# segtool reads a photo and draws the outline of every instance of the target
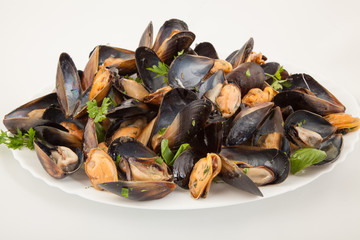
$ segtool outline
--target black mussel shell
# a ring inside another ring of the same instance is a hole
[[[223,124],[218,121],[214,121],[216,122],[207,123],[204,128],[200,130],[196,136],[191,140],[190,145],[194,148],[206,155],[206,153],[219,153],[221,150],[222,141],[223,133]]]
[[[169,38],[173,31],[176,30],[181,31],[188,30],[188,26],[187,25],[184,21],[177,19],[171,19],[167,21],[166,21],[159,30],[158,34],[157,35],[153,46],[153,50],[156,52],[160,47],[163,43],[165,39]]]
[[[154,111],[147,104],[143,103],[138,100],[134,99],[129,99],[124,101],[118,106],[109,111],[107,115],[106,116],[110,118],[124,119],[128,119],[137,116],[145,115],[150,113]]]
[[[43,167],[49,175],[53,177],[58,179],[63,178],[67,175],[73,174],[74,173],[78,170],[79,170],[83,162],[84,158],[82,152],[79,148],[74,148],[70,149],[78,156],[78,161],[75,166],[68,170],[64,169],[60,167],[54,162],[50,156],[51,156],[51,150],[57,147],[50,147],[35,139],[34,144],[35,150],[39,160]]]
[[[260,190],[252,180],[234,163],[232,161],[228,160],[223,157],[221,157],[222,164],[222,168],[220,173],[219,175],[222,180],[232,186],[236,188],[247,192],[262,197],[263,195]]]
[[[60,56],[58,65],[57,69],[56,80],[56,92],[60,106],[66,118],[74,114],[81,97],[82,92],[80,78],[78,72],[74,63],[70,56],[66,53],[62,53]]]
[[[241,111],[236,116],[232,122],[232,126],[228,134],[226,142],[227,145],[238,145],[242,143],[251,138],[253,134],[274,104],[270,102],[268,102],[261,104],[257,105],[254,107]]]
[[[167,127],[172,123],[176,116],[182,109],[193,101],[198,99],[197,98],[196,94],[192,91],[181,88],[175,88],[166,93],[164,97],[160,106],[157,119],[154,125],[153,131],[153,135],[159,132],[160,129]]]
[[[82,139],[80,139],[74,135],[70,133],[60,125],[58,126],[37,126],[33,128],[36,132],[36,136],[52,145],[57,146],[65,146],[71,148],[82,148]]]
[[[153,26],[152,21],[150,21],[142,35],[139,43],[139,47],[143,47],[142,46],[151,48],[153,40]]]
[[[188,89],[192,90],[200,84],[202,80],[206,78],[210,70],[214,64],[214,60],[206,57],[183,54],[175,59],[169,68],[168,77],[168,82],[170,86],[174,88],[179,87]]]
[[[137,140],[131,137],[127,137],[123,136],[114,140],[109,146],[108,149],[108,153],[111,158],[116,162],[118,155],[122,156],[125,155],[129,157],[151,158],[152,157],[156,156],[156,154]]]
[[[163,181],[119,181],[117,182],[110,182],[99,184],[100,187],[108,191],[120,196],[131,200],[142,201],[159,199],[164,197],[170,193],[175,189],[176,185],[175,183]]]
[[[275,180],[268,184],[274,184],[283,182],[288,176],[290,171],[290,162],[288,157],[281,151],[274,149],[267,149],[255,147],[243,146],[234,146],[230,147],[223,148],[220,154],[230,160],[237,161],[242,161],[247,163],[255,167],[264,166],[272,170],[275,175]]]
[[[336,129],[327,121],[319,115],[316,114],[308,111],[303,110],[299,110],[297,111],[296,111],[287,118],[284,124],[284,128],[285,132],[286,135],[289,140],[296,144],[297,143],[293,141],[292,136],[290,132],[295,125],[299,126],[306,129],[313,131],[321,135],[321,137],[325,140],[335,133]]]
[[[321,144],[319,149],[326,152],[327,155],[326,158],[322,161],[314,165],[322,165],[331,163],[337,160],[341,152],[342,147],[343,143],[343,138],[342,134],[335,134],[330,137],[330,138],[323,142]]]
[[[161,61],[157,55],[154,51],[147,47],[140,47],[136,49],[135,56],[137,69],[141,79],[142,79],[145,86],[150,92],[154,92],[159,89],[168,85],[165,81],[165,75],[164,75],[157,77],[158,74],[147,69],[149,68],[153,68],[154,64],[156,67]]]
[[[242,48],[231,53],[226,59],[226,61],[230,62],[235,70],[240,64],[244,63],[252,51],[254,46],[254,42],[253,38],[250,38],[242,47]]]
[[[251,62],[246,62],[248,63],[243,63],[241,64],[226,76],[229,82],[232,82],[238,86],[241,90],[241,96],[245,96],[248,91],[253,88],[262,88],[262,85],[263,87],[265,81],[265,77],[264,72],[262,68],[259,64]]]
[[[207,79],[207,80],[200,83],[201,84],[198,88],[196,92],[197,96],[200,98],[202,98],[204,94],[210,90],[215,88],[218,84],[223,84],[225,81],[225,75],[223,71],[224,70],[218,70]]]
[[[173,172],[174,182],[180,187],[185,189],[189,189],[189,186],[188,186],[191,173],[194,166],[197,161],[202,158],[205,157],[207,153],[204,153],[197,150],[193,147],[193,148],[187,150],[182,153],[178,156],[174,162],[173,167]]]
[[[198,44],[197,44],[194,50],[199,56],[204,56],[209,58],[218,59],[219,59],[218,55],[213,45],[209,42],[203,42]]]

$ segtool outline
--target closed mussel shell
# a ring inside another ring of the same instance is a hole
[[[241,90],[241,96],[245,96],[248,91],[253,88],[262,88],[264,84],[265,80],[264,70],[262,68],[259,64],[252,62],[247,62],[241,64],[237,67],[231,72],[227,75],[228,82],[232,82],[238,86]]]
[[[218,59],[219,59],[218,55],[213,45],[209,42],[203,42],[198,44],[197,44],[194,50],[199,56],[204,56],[209,58]]]
[[[214,64],[214,60],[206,57],[183,54],[175,59],[169,68],[168,78],[168,82],[170,86],[174,88],[179,87],[188,89],[192,90],[195,89],[208,74],[210,70]]]
[[[150,22],[147,26],[142,35],[139,43],[139,47],[143,47],[142,46],[151,48],[153,40],[153,25],[151,20]]]
[[[319,149],[326,152],[327,155],[325,159],[322,161],[314,165],[322,165],[331,163],[337,160],[341,152],[341,151],[343,144],[343,135],[341,134],[335,134],[330,137],[330,138],[323,142],[321,144]]]

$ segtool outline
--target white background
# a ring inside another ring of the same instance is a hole
[[[344,87],[360,101],[359,59],[360,55],[360,4],[356,1],[255,1],[163,1],[117,1],[12,1],[0,1],[1,52],[0,57],[0,116],[4,115],[16,107],[30,100],[45,87],[54,85],[57,62],[61,52],[70,53],[79,70],[84,68],[90,51],[98,44],[109,44],[120,47],[135,50],[145,27],[152,19],[155,33],[166,19],[179,18],[187,22],[190,28],[196,35],[196,42],[211,41],[223,58],[239,47],[251,36],[255,38],[255,50],[263,52],[270,60],[286,63],[313,71]],[[333,239],[360,239],[360,149],[357,143],[357,149],[331,172],[300,189],[272,198],[236,206],[202,210],[180,211],[159,211],[130,209],[97,203],[67,194],[42,182],[23,169],[6,148],[0,146],[0,239],[97,239],[101,238],[134,239],[224,239]]]

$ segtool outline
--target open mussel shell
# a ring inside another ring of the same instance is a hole
[[[163,98],[162,102],[160,106],[156,121],[154,124],[153,132],[152,136],[159,132],[160,129],[167,127],[172,123],[178,113],[186,106],[195,100],[197,100],[197,97],[195,93],[189,90],[181,88],[175,88],[166,93]]]
[[[82,139],[70,133],[65,129],[64,128],[60,129],[58,128],[60,127],[50,126],[37,126],[33,128],[36,132],[37,137],[38,137],[55,146],[65,146],[71,148],[82,148]]]
[[[302,110],[307,110],[319,114],[323,116],[333,113],[340,113],[345,111],[345,107],[341,105],[335,104],[326,100],[320,98],[316,96],[312,93],[307,90],[303,89],[296,89],[298,90],[293,90],[281,92],[276,95],[273,100],[276,105],[280,107],[285,107],[289,105],[295,110],[293,111]]]
[[[253,134],[256,130],[262,121],[267,115],[269,111],[273,106],[274,104],[270,102],[266,102],[239,112],[236,116],[232,122],[231,128],[227,136],[226,143],[228,145],[238,145],[242,143],[251,138]]]
[[[198,199],[201,197],[206,198],[210,189],[211,182],[220,172],[222,168],[222,161],[220,156],[216,154],[212,153],[208,153],[206,157],[200,159],[194,166],[190,175],[189,186],[190,192],[193,198]]]
[[[342,134],[335,134],[330,137],[330,138],[323,142],[321,144],[319,148],[320,150],[325,151],[327,155],[325,159],[322,161],[314,165],[322,165],[331,163],[337,160],[341,152],[341,151],[343,144],[343,138]]]
[[[247,192],[262,197],[263,195],[260,190],[252,180],[234,163],[231,161],[223,157],[221,157],[222,164],[222,168],[219,176],[223,181],[232,186],[236,188]]]
[[[267,184],[275,184],[283,182],[287,178],[289,174],[290,168],[290,162],[288,157],[281,151],[274,149],[266,149],[257,147],[241,146],[234,146],[228,147],[222,149],[219,155],[223,156],[232,161],[241,161],[249,164],[255,167],[265,167],[269,169],[274,173],[274,178]]]
[[[174,120],[171,124],[165,131],[161,136],[158,132],[152,139],[152,147],[156,153],[160,150],[160,146],[162,139],[168,139],[169,148],[174,149],[180,148],[181,144],[190,142],[197,133],[204,127],[209,116],[211,111],[211,105],[209,101],[205,100],[195,100],[183,108],[176,116]]]
[[[131,157],[123,154],[120,158],[118,165],[120,171],[123,176],[126,176],[126,180],[131,181],[167,181],[172,179],[172,175],[171,175],[167,165],[163,160],[160,164],[157,161],[158,156],[150,157],[151,158]]]
[[[255,39],[251,38],[242,46],[242,48],[231,53],[226,59],[226,61],[230,62],[235,70],[240,64],[244,63],[252,51],[254,46],[254,40]]]
[[[319,115],[308,111],[302,110],[298,110],[300,111],[296,111],[287,118],[284,124],[285,133],[288,139],[295,144],[298,145],[301,143],[314,142],[309,140],[318,135],[319,135],[320,141],[318,145],[324,140],[328,139],[332,135],[335,133],[336,129],[327,121]],[[316,146],[309,146],[312,147],[318,147]],[[301,130],[306,129],[303,131]]]
[[[114,82],[114,87],[120,92],[127,98],[131,98],[136,99],[140,101],[143,101],[144,98],[149,95],[149,93],[142,84],[130,79],[122,78],[120,79],[116,79]]]
[[[310,75],[303,73],[299,74],[294,74],[290,75],[287,79],[291,84],[291,86],[285,89],[288,90],[295,90],[299,88],[307,89],[311,91],[315,96],[319,98],[327,101],[341,108],[345,111],[345,108],[343,104],[331,93],[324,87],[313,78]]]
[[[284,151],[289,157],[290,153],[290,147],[287,139],[285,135],[284,129],[282,125],[284,124],[282,117],[281,111],[279,107],[275,107],[275,108],[271,110],[267,117],[253,135],[252,144],[256,146],[267,148],[273,148]]]
[[[105,64],[105,67],[116,67],[119,71],[120,75],[132,74],[136,72],[135,56],[134,52],[129,50],[104,45],[100,45],[95,47],[93,51],[90,53],[90,57],[88,62],[84,69],[82,82],[81,83],[83,91],[87,89],[92,85],[95,75],[98,70],[99,66]],[[122,60],[116,64],[111,63],[111,59],[115,59]],[[109,63],[104,63],[108,59]]]
[[[175,183],[163,181],[118,181],[116,182],[110,182],[99,184],[101,188],[120,196],[131,200],[142,201],[161,199],[170,193],[175,189],[176,185]]]
[[[138,47],[135,52],[136,66],[139,74],[141,79],[142,79],[145,86],[150,92],[154,92],[159,89],[164,87],[168,85],[165,81],[165,75],[164,75],[157,77],[158,74],[147,69],[149,68],[153,68],[154,64],[156,67],[161,61],[155,52],[151,49],[147,47]]]
[[[57,97],[56,93],[51,93],[31,101],[17,108],[4,116],[3,124],[11,133],[16,134],[18,129],[24,132],[28,131],[32,127],[49,123],[49,120],[43,119],[43,114],[48,107],[52,105],[58,105]]]
[[[226,80],[225,77],[223,70],[218,70],[213,74],[205,81],[201,82],[200,85],[197,90],[196,93],[199,98],[201,98],[205,95],[208,98],[214,102],[216,98],[220,92],[223,85]]]
[[[219,59],[218,55],[213,45],[209,42],[204,42],[197,44],[194,50],[199,56],[202,56],[215,59]]]
[[[151,112],[151,109],[147,104],[143,103],[136,99],[129,99],[124,101],[119,105],[108,112],[107,117],[112,118],[123,119],[127,119],[131,118],[135,116],[145,115]]]
[[[85,153],[86,157],[88,153],[94,148],[98,147],[98,138],[97,136],[95,123],[93,119],[92,118],[88,118],[88,120],[86,124],[84,129],[83,146],[83,152]]]
[[[207,77],[210,70],[214,64],[214,60],[206,57],[183,54],[175,59],[169,68],[168,77],[168,82],[170,86],[174,88],[179,87],[188,89],[192,90],[200,84],[202,80],[203,80]]]
[[[129,157],[151,158],[156,156],[156,154],[150,149],[145,146],[140,142],[134,138],[130,137],[123,136],[114,140],[109,146],[108,151],[108,153],[114,161],[116,161],[119,154],[121,156],[125,155]]]
[[[66,53],[62,53],[60,56],[57,69],[56,78],[56,92],[60,106],[66,117],[73,115],[79,103],[81,96],[82,91],[81,86],[80,78],[78,72],[74,63],[70,56]]]
[[[44,144],[39,141],[35,140],[34,145],[36,153],[43,167],[50,176],[60,179],[75,172],[80,168],[83,161],[83,156],[82,151],[78,148],[72,149],[61,146],[50,147]]]
[[[259,64],[252,62],[247,62],[241,64],[237,67],[231,72],[227,75],[228,82],[232,82],[238,86],[241,90],[242,97],[243,96],[245,96],[248,91],[253,88],[262,88],[264,84],[265,80],[264,70],[262,68]]]
[[[174,162],[173,167],[173,172],[174,182],[180,187],[185,189],[189,189],[189,180],[191,172],[196,162],[200,159],[206,156],[206,152],[200,151],[195,148],[192,148],[185,151],[178,156]]]
[[[142,46],[151,48],[152,47],[153,37],[153,25],[151,20],[150,22],[147,26],[142,35],[139,43],[139,47],[143,47]]]
[[[152,47],[155,52],[158,51],[158,50],[165,40],[170,37],[170,36],[173,32],[174,31],[184,31],[188,30],[188,26],[187,25],[184,21],[177,19],[171,19],[167,21],[162,25],[157,34],[153,47]]]

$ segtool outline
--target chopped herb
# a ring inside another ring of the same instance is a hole
[[[190,134],[190,130],[187,130],[187,134]]]
[[[146,189],[142,189],[141,192],[146,192],[147,190]]]
[[[166,131],[168,127],[163,127],[165,128],[160,128],[158,132],[159,135],[163,135],[165,131]]]
[[[116,166],[119,166],[119,163],[121,158],[120,153],[118,156],[117,154],[116,162]]]
[[[137,82],[141,84],[143,83],[143,80],[140,78],[138,77],[134,80]]]
[[[124,94],[127,95],[127,92],[125,90],[121,92]]]
[[[198,87],[195,87],[195,91],[198,92],[199,92]]]
[[[248,168],[244,168],[243,171],[244,174],[247,174],[248,172]]]
[[[281,124],[282,126],[283,128],[284,126],[284,122],[283,120]]]
[[[161,142],[161,155],[166,164],[168,164],[169,166],[169,164],[172,160],[174,158],[174,154],[173,153],[170,149],[168,145],[168,139],[163,139]]]
[[[192,120],[192,126],[195,126],[195,120]]]
[[[177,151],[175,155],[169,165],[172,166],[174,162],[180,154],[187,150],[188,149],[192,148],[191,147],[190,144],[186,143],[185,143],[181,145]]]
[[[203,173],[204,174],[208,173],[210,169],[210,166],[207,165]]]
[[[115,108],[117,105],[115,101],[112,97],[113,96],[108,95],[109,98],[111,103]]]
[[[87,102],[87,111],[89,115],[90,118],[93,118],[95,123],[96,123],[100,122],[106,118],[106,114],[108,113],[108,108],[111,103],[109,98],[105,97],[102,102],[101,106],[99,108],[95,99]]]
[[[163,163],[163,159],[161,157],[157,157],[155,160],[158,164],[162,164]]]
[[[299,122],[295,124],[299,127],[301,127],[303,123],[301,122]]]
[[[133,191],[133,188],[130,188],[130,191]]]
[[[137,131],[132,133],[135,135],[136,136],[138,132]]]
[[[158,66],[154,65],[153,66],[152,68],[147,68],[147,70],[151,71],[158,74],[158,75],[153,78],[156,78],[162,76],[164,76],[164,82],[167,83],[168,79],[167,80],[168,74],[169,66],[166,64],[160,61],[158,62]]]
[[[126,198],[127,198],[129,193],[129,189],[125,188],[122,188],[121,193],[122,196]]]
[[[327,155],[324,151],[312,148],[303,148],[296,151],[296,152],[291,155],[290,159],[291,173],[294,174],[307,167],[320,162],[324,160],[325,159]]]
[[[245,74],[246,77],[250,77],[251,76],[250,71],[250,69],[248,68]]]
[[[184,53],[184,49],[182,50],[179,52],[178,51],[178,56],[182,55]]]
[[[0,139],[0,144],[5,144],[8,148],[15,149],[20,149],[24,146],[32,150],[34,149],[33,141],[36,139],[35,134],[36,133],[34,129],[30,128],[24,135],[21,130],[17,128],[17,134],[10,134],[6,131],[1,130]]]
[[[270,77],[274,80],[273,81],[271,85],[272,88],[278,91],[278,90],[283,89],[283,86],[286,86],[284,87],[289,88],[291,85],[291,83],[286,80],[281,80],[281,72],[285,71],[284,70],[282,65],[274,75],[273,75],[265,73],[265,75]],[[281,85],[282,82],[283,85]]]

